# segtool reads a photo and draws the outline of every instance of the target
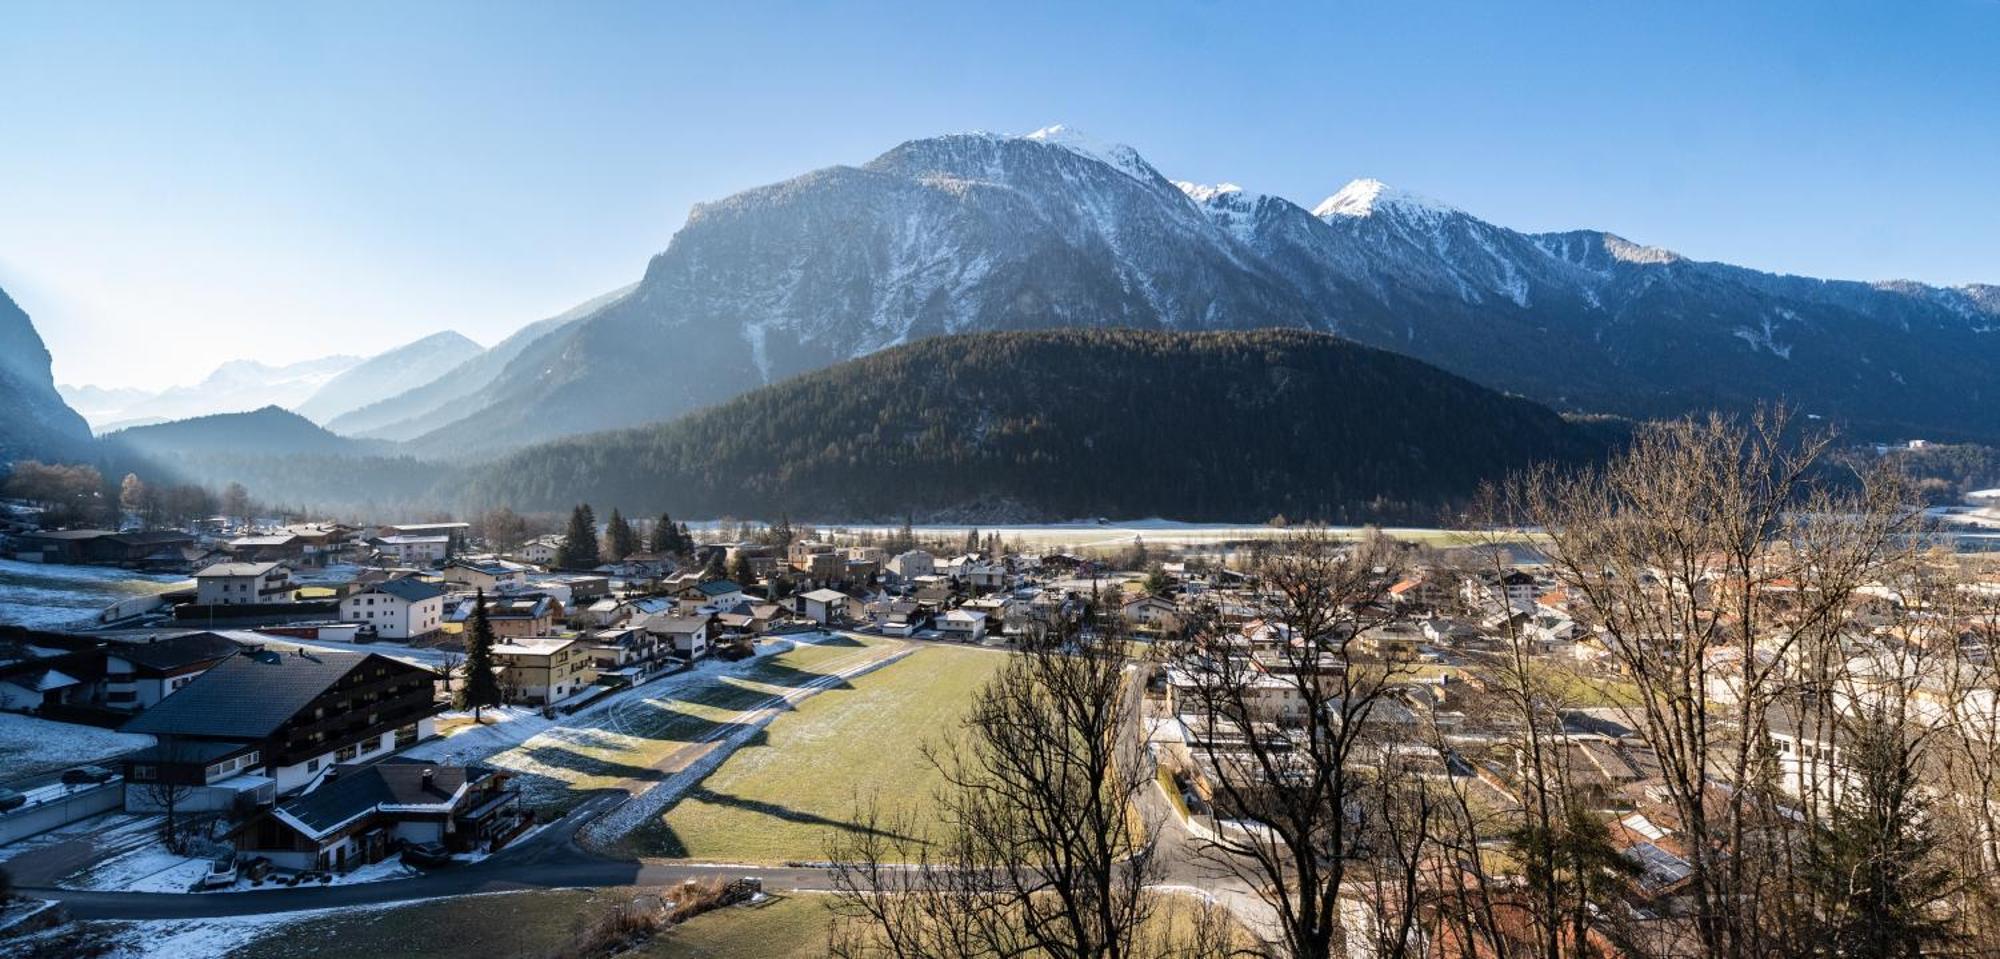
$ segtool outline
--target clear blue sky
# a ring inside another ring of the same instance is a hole
[[[1058,121],[1136,147],[1169,177],[1235,183],[1311,204],[1355,176],[1375,176],[1520,229],[1599,227],[1696,257],[1829,277],[2000,283],[2000,1],[1973,0],[1854,3],[1078,4],[330,4],[0,3],[0,282],[37,318],[63,381],[155,385],[193,380],[224,358],[293,360],[336,351],[370,352],[447,327],[486,341],[637,277],[695,203],[824,165],[862,162],[903,139],[973,129],[1020,133]]]

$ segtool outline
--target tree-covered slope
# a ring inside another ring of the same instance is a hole
[[[506,504],[525,509],[559,508],[580,501],[682,515],[779,515],[828,520],[953,515],[976,519],[1164,516],[1183,519],[1247,520],[1279,515],[1330,520],[1425,516],[1472,493],[1480,482],[1541,459],[1574,460],[1596,455],[1600,444],[1544,407],[1501,395],[1413,360],[1316,333],[1290,330],[1196,333],[1068,330],[940,337],[902,346],[763,388],[665,424],[562,440],[526,449],[471,475],[463,492],[468,505]]]

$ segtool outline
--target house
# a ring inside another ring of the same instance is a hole
[[[194,545],[194,537],[177,531],[157,530],[122,532],[93,530],[28,531],[17,536],[20,546],[15,555],[26,561],[72,564],[107,564],[127,566],[175,566],[180,550]]]
[[[514,551],[514,555],[526,562],[541,566],[547,566],[553,563],[561,547],[562,537],[555,535],[546,535],[521,545]]]
[[[392,535],[377,537],[369,541],[379,553],[402,565],[432,564],[443,563],[450,553],[450,537],[446,535],[413,534],[400,533]]]
[[[829,580],[841,574],[845,565],[845,557],[833,544],[813,541],[794,542],[788,547],[787,556],[788,565],[793,569],[821,581]]]
[[[983,562],[962,566],[958,577],[969,586],[978,590],[997,590],[1006,588],[1009,577],[1009,571],[1005,563]]]
[[[596,676],[594,655],[590,647],[577,636],[535,636],[516,638],[491,646],[492,657],[506,701],[539,705],[550,705],[567,698],[593,684]]]
[[[1379,624],[1362,630],[1355,636],[1356,645],[1361,651],[1391,662],[1411,662],[1423,658],[1425,647],[1429,641],[1421,623],[1405,621],[1396,621]]]
[[[846,620],[849,596],[836,590],[821,588],[797,596],[797,609],[800,614],[822,625]]]
[[[242,647],[231,639],[214,633],[200,632],[164,638],[154,637],[144,641],[115,643],[105,650],[105,703],[109,708],[134,712],[150,708],[226,659],[239,653]]]
[[[586,643],[596,682],[603,684],[632,684],[660,668],[665,662],[661,638],[640,627],[631,625],[598,630],[588,635]]]
[[[507,638],[542,636],[552,632],[563,615],[563,605],[552,596],[537,592],[487,598],[487,616],[496,637]],[[469,619],[473,604],[462,602],[453,616],[463,619]]]
[[[474,562],[460,559],[456,559],[447,563],[443,570],[443,578],[446,582],[476,590],[483,590],[488,593],[499,593],[523,587],[527,581],[527,570],[519,566],[501,561]]]
[[[731,608],[749,599],[740,585],[729,579],[703,581],[694,588],[699,599],[701,611],[711,613]]]
[[[290,602],[294,592],[288,567],[276,562],[229,562],[212,565],[196,573],[197,593],[196,604],[202,606],[251,605]]]
[[[907,601],[886,601],[868,604],[866,612],[872,624],[884,635],[903,637],[911,636],[929,623],[929,618],[919,604]]]
[[[962,609],[954,609],[936,617],[936,628],[945,638],[954,639],[963,642],[979,642],[984,638],[986,627],[986,614]]]
[[[1461,588],[1462,597],[1468,605],[1493,609],[1500,608],[1525,609],[1531,606],[1543,589],[1534,575],[1522,570],[1514,569],[1502,572],[1467,577]]]
[[[254,770],[273,780],[279,793],[302,787],[328,765],[383,755],[434,735],[436,673],[429,669],[373,653],[322,650],[282,652],[270,646],[229,657],[124,724],[123,731],[150,734],[159,739],[152,762],[125,761],[128,810],[148,809],[140,788],[150,783],[180,781],[212,786],[219,766],[239,759],[236,770],[222,770],[224,776]]]
[[[1181,623],[1181,616],[1179,606],[1172,601],[1154,594],[1143,594],[1126,600],[1120,605],[1121,616],[1128,622],[1158,630],[1172,631],[1178,629]]]
[[[509,775],[487,767],[442,765],[396,757],[373,764],[339,764],[328,768],[306,791],[243,825],[231,838],[239,854],[263,856],[282,869],[344,871],[382,860],[401,844],[438,843],[453,853],[482,850],[513,836],[523,823],[518,791],[509,787]]]
[[[710,622],[708,615],[690,616],[667,614],[655,614],[633,619],[633,624],[656,638],[663,650],[690,662],[706,655],[711,645]]]
[[[304,559],[306,543],[301,537],[286,532],[239,536],[226,542],[227,549],[236,560],[247,562],[279,562],[296,563]]]
[[[900,581],[907,583],[913,581],[919,577],[937,575],[936,560],[933,554],[919,549],[914,549],[899,554],[884,563],[884,569]]]
[[[970,599],[961,604],[959,608],[972,612],[979,612],[987,615],[987,629],[992,632],[1001,632],[1012,615],[1016,606],[1016,601],[1004,593]]]
[[[342,599],[339,613],[341,621],[361,623],[364,631],[371,630],[378,638],[404,640],[427,636],[440,630],[444,617],[444,587],[408,576],[376,583]]]

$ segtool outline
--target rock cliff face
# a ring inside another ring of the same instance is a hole
[[[52,376],[50,355],[26,313],[0,289],[0,465],[27,458],[54,462],[91,459],[92,439],[87,423],[57,393]]]

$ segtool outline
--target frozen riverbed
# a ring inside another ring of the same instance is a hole
[[[38,628],[53,628],[92,619],[104,608],[125,599],[163,592],[189,582],[184,576],[143,573],[107,567],[42,564],[0,559],[0,623]]]

